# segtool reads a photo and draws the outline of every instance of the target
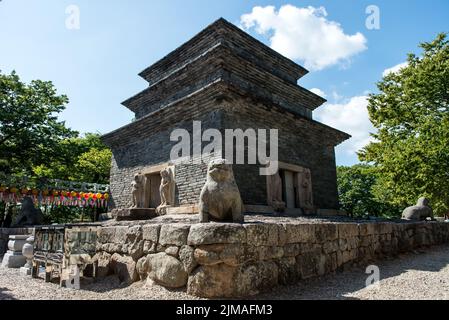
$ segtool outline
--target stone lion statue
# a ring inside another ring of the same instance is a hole
[[[14,225],[16,227],[22,226],[26,226],[41,225],[43,222],[43,215],[41,210],[34,207],[33,200],[29,197],[24,197],[21,204],[21,209],[18,215]]]
[[[429,205],[429,201],[427,198],[421,197],[423,198],[420,198],[415,206],[412,206],[405,209],[402,214],[402,219],[411,220],[424,220],[429,217],[433,219],[433,211],[431,207]]]
[[[207,179],[200,194],[199,209],[199,221],[202,223],[210,221],[208,220],[219,221],[229,221],[241,223],[243,222],[243,206],[238,187],[235,181],[232,167],[224,158],[210,161],[207,171]]]

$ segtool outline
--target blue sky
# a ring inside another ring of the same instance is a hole
[[[108,132],[128,123],[134,115],[119,103],[145,88],[146,82],[136,74],[189,39],[220,16],[233,23],[245,26],[241,17],[246,14],[253,27],[247,29],[250,34],[284,53],[290,51],[300,65],[308,63],[313,69],[298,83],[307,89],[319,89],[329,101],[316,112],[314,118],[353,134],[353,139],[337,148],[337,163],[347,165],[358,162],[354,150],[367,141],[370,128],[366,115],[366,93],[376,91],[375,85],[385,70],[404,62],[408,52],[418,52],[417,43],[431,40],[440,32],[449,32],[449,0],[421,1],[357,1],[353,0],[315,1],[166,1],[136,0],[130,1],[88,0],[2,0],[0,4],[0,68],[4,73],[16,70],[23,80],[41,79],[53,81],[59,92],[68,95],[70,102],[61,117],[71,127],[81,132]],[[342,40],[336,45],[328,34],[322,40],[320,35],[299,38],[298,33],[286,31],[285,26],[305,28],[308,23],[335,27]],[[368,5],[376,5],[380,11],[380,30],[368,30],[364,24],[368,16],[364,11]],[[66,29],[66,7],[76,5],[80,11],[80,29],[74,30]],[[327,52],[330,58],[342,49],[342,58],[337,61],[314,65],[320,58],[317,49]],[[272,38],[277,33],[283,42]],[[265,10],[254,11],[255,6]],[[310,5],[316,9],[307,11]]]

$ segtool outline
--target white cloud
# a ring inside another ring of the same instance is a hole
[[[359,32],[352,35],[345,34],[340,24],[326,19],[327,13],[324,7],[317,8],[310,6],[302,8],[291,5],[283,5],[277,12],[274,6],[269,6],[263,7],[257,6],[253,8],[251,13],[245,14],[241,16],[241,24],[243,28],[247,30],[254,28],[257,33],[270,36],[270,44],[273,49],[291,59],[303,61],[306,68],[313,70],[320,70],[336,64],[347,64],[352,56],[365,50],[367,41],[363,34]]]
[[[314,112],[315,118],[319,121],[330,126],[350,134],[352,137],[339,146],[339,150],[352,155],[374,139],[369,134],[376,131],[369,119],[367,107],[368,103],[367,96],[355,96],[344,102],[339,104],[325,104]]]
[[[390,73],[396,73],[400,71],[400,69],[404,68],[408,66],[408,62],[404,62],[396,65],[383,71],[383,77],[384,77]]]
[[[310,91],[321,97],[326,98],[327,96],[321,89],[317,88],[314,88],[310,89]]]
[[[344,97],[342,95],[338,94],[338,92],[334,89],[333,88],[332,94],[332,98],[334,103],[336,103],[343,99]]]

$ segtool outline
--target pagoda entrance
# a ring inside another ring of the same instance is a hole
[[[145,174],[145,202],[144,207],[147,208],[157,208],[161,203],[160,193],[159,189],[161,182],[161,177],[158,171],[157,173]]]

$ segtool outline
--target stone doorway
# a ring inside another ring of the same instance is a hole
[[[300,208],[299,201],[299,197],[297,185],[298,177],[298,173],[288,170],[280,169],[280,174],[282,181],[282,192],[283,200],[285,203],[287,208]]]
[[[305,212],[310,212],[314,209],[313,200],[311,174],[310,169],[295,165],[281,162],[278,162],[279,172],[272,176],[267,176],[267,204],[270,206],[274,206],[276,202],[282,201],[285,205],[285,208],[295,212],[299,209],[303,210]]]
[[[161,175],[161,171],[169,170],[171,173],[172,183],[175,184],[174,180],[175,174],[175,168],[172,164],[168,163],[157,165],[145,168],[141,173],[145,176],[144,191],[144,208],[151,208],[155,209],[159,207],[162,203],[160,191],[161,182],[162,178]],[[171,194],[166,201],[170,199],[170,205],[173,206],[175,205],[175,187],[174,184],[171,188]]]
[[[159,189],[161,182],[161,177],[159,173],[153,173],[151,174],[146,174],[145,177],[145,182],[146,180],[145,187],[145,207],[148,208],[157,208],[161,203],[161,201]]]

